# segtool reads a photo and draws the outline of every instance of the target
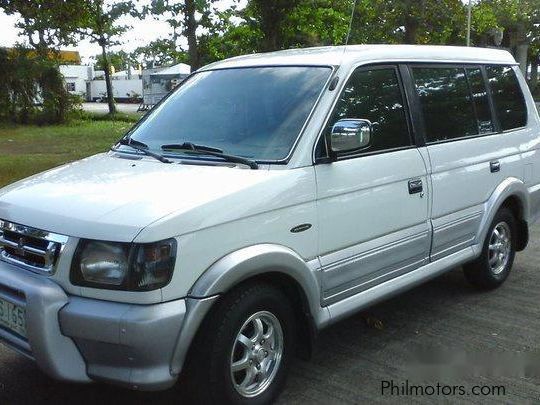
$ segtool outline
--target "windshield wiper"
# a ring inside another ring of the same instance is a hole
[[[197,145],[189,142],[185,142],[181,144],[170,144],[162,145],[161,149],[165,150],[180,151],[184,151],[204,155],[219,157],[225,160],[233,163],[237,163],[244,164],[248,166],[252,169],[258,169],[258,164],[254,161],[250,159],[234,155],[225,154],[222,150],[208,146],[202,145]]]
[[[167,144],[160,146],[164,150],[182,150],[205,151],[212,152],[223,153],[223,150],[213,147],[204,145],[200,145],[189,142],[185,142],[181,144]]]
[[[161,155],[157,153],[150,151],[145,143],[128,138],[122,138],[118,143],[118,144],[130,147],[135,150],[139,151],[148,156],[152,157],[161,162],[166,163],[173,163],[172,161]]]

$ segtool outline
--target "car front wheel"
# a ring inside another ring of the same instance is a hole
[[[188,368],[198,401],[206,403],[255,404],[264,404],[271,403],[283,389],[295,341],[294,315],[287,296],[279,289],[264,283],[257,283],[238,287],[223,297],[204,324],[193,344]]]

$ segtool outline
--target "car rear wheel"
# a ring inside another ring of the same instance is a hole
[[[473,262],[464,266],[464,273],[469,282],[479,289],[487,290],[496,288],[503,284],[506,279],[509,275],[512,268],[515,256],[516,221],[511,211],[507,208],[503,208],[497,212],[489,230],[483,248],[481,256]]]
[[[223,297],[204,324],[193,345],[188,368],[198,402],[211,403],[246,404],[246,405],[271,403],[283,389],[295,341],[294,315],[287,297],[282,291],[268,284],[258,283],[238,287]]]

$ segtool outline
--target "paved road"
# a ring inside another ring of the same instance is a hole
[[[533,228],[531,244],[526,251],[518,255],[513,273],[502,288],[490,293],[477,293],[465,281],[459,269],[349,319],[326,330],[321,334],[317,352],[311,361],[295,361],[286,392],[279,399],[280,404],[330,403],[395,402],[401,398],[381,394],[381,381],[391,379],[398,385],[408,380],[412,383],[464,385],[468,391],[475,385],[504,385],[506,396],[473,397],[408,397],[406,402],[431,403],[435,398],[439,401],[464,401],[476,403],[540,403],[540,224]],[[153,394],[132,392],[100,384],[84,386],[55,382],[43,375],[33,363],[0,346],[0,403],[29,403],[38,404],[52,402],[58,404],[81,403],[121,403],[126,400],[135,403],[191,403],[189,388],[178,388],[162,393]],[[536,364],[536,373],[530,369],[523,377],[523,366],[527,361]],[[382,330],[371,326],[373,318],[379,320],[385,325]],[[422,355],[435,363],[426,368]],[[500,368],[496,370],[486,365],[491,361]],[[475,366],[478,370],[476,377],[473,372]]]
[[[84,111],[100,114],[104,114],[108,113],[108,103],[87,102],[82,104],[82,107]],[[139,104],[117,103],[116,106],[118,112],[127,113],[136,113],[138,108]]]

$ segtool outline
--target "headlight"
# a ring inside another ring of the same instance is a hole
[[[174,268],[176,255],[176,239],[169,239],[164,241],[148,244],[135,244],[108,242],[88,240],[81,240],[74,256],[71,268],[71,282],[75,285],[107,289],[112,289],[132,291],[146,291],[160,288],[169,283]]]

